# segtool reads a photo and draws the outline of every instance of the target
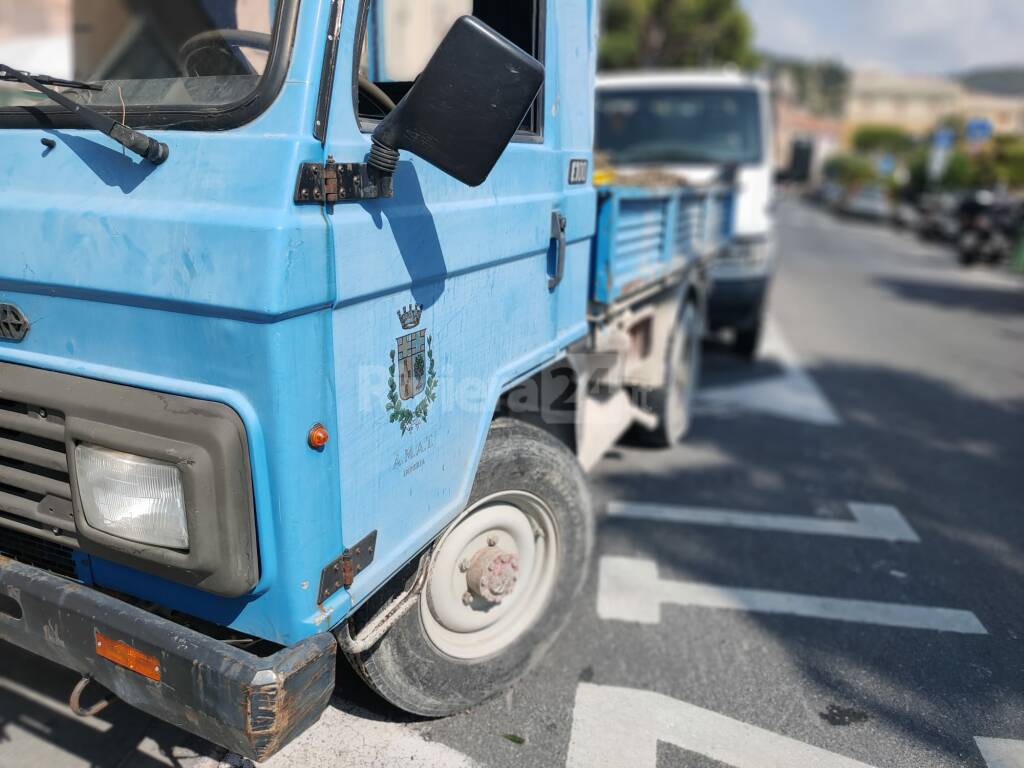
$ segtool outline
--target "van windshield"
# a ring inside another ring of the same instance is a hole
[[[101,109],[222,106],[241,101],[256,90],[264,73],[273,37],[275,0],[0,0],[0,61],[12,68],[32,73],[97,84],[101,90],[66,90],[66,96]],[[17,83],[0,82],[0,109],[14,107],[53,108],[45,97]]]
[[[762,161],[762,133],[758,93],[752,89],[676,89],[631,91],[607,89],[597,92],[596,148],[617,164],[725,164],[755,165]]]

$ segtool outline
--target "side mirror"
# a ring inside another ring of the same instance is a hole
[[[397,166],[399,150],[408,150],[467,185],[477,187],[485,181],[522,122],[544,82],[544,66],[534,58],[475,17],[463,15],[453,26],[414,85],[391,113],[380,122],[373,134],[369,164],[383,173],[392,174]]]

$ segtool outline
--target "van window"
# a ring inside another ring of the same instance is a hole
[[[543,46],[541,0],[366,0],[365,33],[358,68],[358,76],[375,85],[396,103],[402,98],[425,67],[454,22],[463,15],[470,14],[476,16],[539,60],[543,61]],[[370,131],[386,113],[374,99],[368,98],[364,87],[359,94],[358,111],[362,129]],[[521,126],[520,132],[540,136],[542,92]]]
[[[758,93],[753,90],[727,89],[657,90],[625,91],[606,89],[599,92],[597,98],[596,148],[617,164],[656,164],[660,163],[757,165],[763,158],[761,118]]]

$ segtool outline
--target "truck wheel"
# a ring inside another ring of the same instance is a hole
[[[763,322],[759,319],[753,327],[736,331],[733,347],[734,352],[740,357],[748,361],[753,361],[757,355],[760,342]]]
[[[578,462],[567,448],[544,431],[511,419],[497,419],[491,427],[466,512],[435,542],[425,583],[414,604],[370,650],[347,658],[354,668],[383,698],[409,713],[438,718],[463,711],[507,689],[538,662],[566,623],[586,577],[593,540],[593,518],[588,487]],[[386,603],[389,594],[376,598]]]
[[[697,307],[693,302],[687,302],[669,344],[664,370],[664,382],[662,387],[648,392],[648,407],[658,418],[658,426],[653,430],[640,430],[642,442],[652,446],[664,448],[678,444],[689,430],[692,418],[693,401],[698,384],[701,353],[702,324]]]

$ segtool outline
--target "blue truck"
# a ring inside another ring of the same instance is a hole
[[[334,691],[336,664],[349,663],[383,698],[412,713],[437,717],[465,709],[507,688],[536,662],[564,624],[588,572],[594,518],[584,473],[630,427],[664,445],[686,432],[711,259],[730,237],[730,186],[595,186],[592,177],[596,12],[593,2],[476,2],[423,3],[181,0],[126,6],[69,0],[75,56],[69,69],[42,73],[13,60],[0,68],[0,638],[81,673],[68,703],[81,716],[99,711],[90,681],[137,708],[250,758],[267,759],[319,718]]]

